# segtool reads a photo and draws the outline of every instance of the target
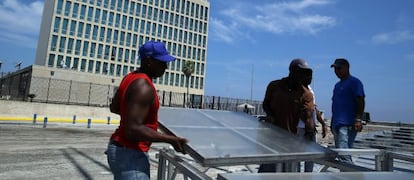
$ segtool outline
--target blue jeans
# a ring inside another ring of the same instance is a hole
[[[354,127],[352,126],[343,126],[338,129],[333,129],[333,131],[332,131],[334,136],[335,146],[337,148],[341,148],[346,149],[353,148],[353,144],[356,137],[357,133]],[[341,161],[352,163],[352,161],[351,156],[342,156],[338,158]]]
[[[150,180],[150,167],[148,154],[140,151],[118,146],[110,142],[108,145],[107,153],[107,157],[108,163],[113,174],[115,180]]]

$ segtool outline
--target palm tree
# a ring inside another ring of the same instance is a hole
[[[195,63],[191,61],[187,61],[186,60],[185,65],[182,70],[182,71],[186,77],[187,85],[187,98],[186,98],[187,100],[186,105],[187,103],[186,107],[190,107],[190,103],[189,88],[189,79],[192,73],[194,73],[194,69]]]

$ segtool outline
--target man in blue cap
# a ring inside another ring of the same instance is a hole
[[[335,146],[337,148],[353,148],[353,144],[355,139],[358,132],[362,131],[362,116],[364,111],[365,103],[365,95],[363,85],[361,81],[357,78],[351,75],[349,70],[350,66],[349,62],[343,58],[339,58],[330,66],[333,68],[336,75],[340,80],[335,86],[333,91],[332,104],[332,108],[331,129],[334,136]],[[352,160],[350,156],[342,156],[338,158],[341,161],[352,163]]]
[[[184,146],[188,141],[184,138],[168,135],[157,132],[158,124],[158,110],[160,105],[156,91],[151,79],[162,76],[167,68],[167,63],[175,60],[175,57],[169,55],[163,43],[159,42],[149,41],[140,47],[139,54],[141,61],[141,68],[126,75],[120,84],[119,88],[113,98],[110,108],[111,112],[119,114],[121,118],[119,127],[111,136],[107,151],[107,159],[111,170],[114,175],[114,179],[150,179],[150,166],[148,152],[152,142],[165,142],[171,144],[177,152],[185,153]]]

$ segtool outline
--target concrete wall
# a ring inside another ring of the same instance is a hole
[[[108,107],[95,107],[72,105],[50,104],[46,103],[24,102],[20,101],[0,100],[0,117],[32,117],[36,113],[38,118],[42,118],[46,116],[50,118],[72,118],[75,114],[77,117],[77,119],[84,119],[88,118],[97,119],[105,119],[109,116],[114,120],[118,120],[120,119],[119,115],[110,112]]]

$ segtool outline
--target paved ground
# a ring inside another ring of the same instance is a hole
[[[0,180],[5,179],[93,179],[105,180],[113,178],[108,166],[104,152],[110,135],[118,125],[92,124],[90,129],[85,123],[79,123],[74,125],[70,123],[49,123],[45,129],[42,123],[34,125],[29,121],[15,122],[17,121],[0,121]],[[198,167],[201,171],[214,178],[217,177],[217,173],[248,171],[257,172],[257,166],[251,166],[226,167],[208,168]],[[149,153],[151,161],[151,179],[157,179],[158,160],[156,155],[160,149],[169,147],[163,143],[154,143]],[[189,156],[183,156],[188,162],[196,164]],[[324,145],[329,145],[329,137],[327,137],[325,142],[319,142]],[[383,129],[378,127],[370,127],[372,131]],[[182,179],[179,174],[177,179]]]
[[[104,180],[113,178],[108,166],[104,152],[110,135],[118,125],[93,125],[89,130],[84,123],[73,125],[69,123],[52,124],[48,124],[47,128],[43,128],[42,124],[34,125],[28,122],[23,122],[19,123],[7,121],[0,121],[0,179],[95,179]],[[157,167],[156,159],[152,159],[151,165],[152,179],[156,179]],[[154,158],[157,151],[155,150],[167,146],[164,144],[154,144],[154,150],[151,150],[150,155]]]

